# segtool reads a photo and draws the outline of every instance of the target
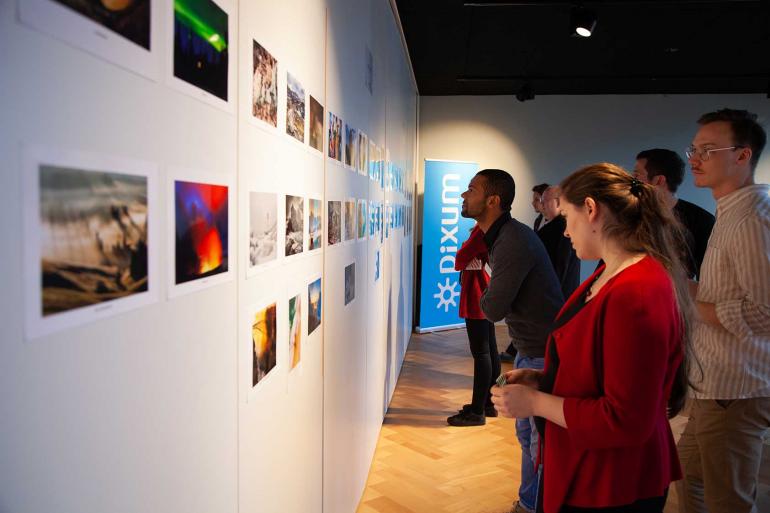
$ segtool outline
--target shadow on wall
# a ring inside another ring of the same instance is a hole
[[[392,317],[391,288],[388,286],[386,317],[386,360],[385,381],[383,389],[383,396],[382,413],[384,416],[387,412],[390,397],[391,375],[393,371],[392,361],[391,357],[392,353]]]

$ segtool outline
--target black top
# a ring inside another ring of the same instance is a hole
[[[560,363],[559,357],[555,341],[551,340],[547,347],[549,360],[549,364],[542,377],[538,389],[546,393],[552,393]],[[565,325],[577,315],[587,303],[586,300],[592,284],[587,286],[584,290],[554,322],[551,331],[551,333]],[[545,436],[545,419],[541,417],[534,417],[535,423],[538,431],[543,440]],[[598,278],[600,274],[594,279],[594,283]]]
[[[704,209],[690,202],[679,199],[673,209],[676,216],[685,227],[685,234],[687,246],[684,257],[686,267],[688,274],[691,278],[698,278],[710,235],[715,223],[715,217],[710,213]]]
[[[568,299],[580,284],[580,262],[570,241],[564,234],[566,227],[566,219],[560,215],[543,226],[537,233],[544,245],[559,281],[564,298]]]
[[[538,231],[543,220],[543,215],[541,214],[539,214],[535,220],[534,223],[533,227],[534,231]]]

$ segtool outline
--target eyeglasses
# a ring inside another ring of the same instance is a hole
[[[685,154],[688,159],[691,159],[695,157],[702,161],[707,161],[710,157],[710,153],[715,152],[729,150],[733,150],[744,147],[739,145],[735,145],[733,146],[720,148],[706,149],[701,149],[699,150],[693,146],[688,147],[685,151]]]

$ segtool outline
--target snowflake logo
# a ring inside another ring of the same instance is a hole
[[[456,308],[457,304],[454,298],[460,296],[460,292],[454,290],[458,283],[457,281],[456,281],[450,285],[450,280],[447,276],[445,284],[437,283],[439,290],[433,297],[439,300],[435,308],[440,308],[443,306],[447,313],[450,305]],[[448,292],[449,298],[445,297]]]

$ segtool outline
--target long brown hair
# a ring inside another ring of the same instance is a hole
[[[689,368],[691,360],[690,339],[694,307],[689,291],[685,265],[680,250],[685,244],[685,233],[682,225],[667,206],[655,188],[637,180],[619,166],[608,163],[598,163],[581,168],[561,182],[561,198],[576,206],[582,206],[586,198],[590,197],[607,208],[611,214],[602,229],[605,236],[618,242],[626,251],[646,253],[660,262],[671,277],[682,327],[682,343],[683,361],[676,374],[668,404],[668,413],[670,418],[679,413],[684,405],[688,386],[692,386],[689,379]]]

